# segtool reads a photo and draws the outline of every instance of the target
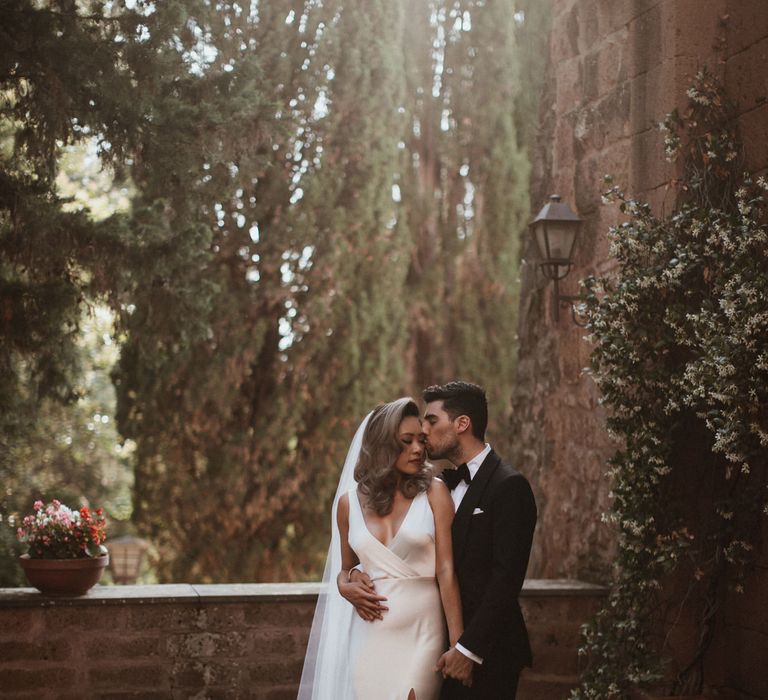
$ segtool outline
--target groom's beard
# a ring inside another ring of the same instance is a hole
[[[456,465],[459,452],[459,444],[457,439],[456,441],[450,444],[439,446],[430,447],[429,443],[427,443],[427,453],[429,458],[434,459],[447,460]]]

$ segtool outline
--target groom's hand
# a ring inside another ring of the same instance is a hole
[[[442,674],[444,678],[449,677],[461,682],[465,686],[469,688],[472,684],[473,661],[453,647],[452,647],[442,655],[437,663],[437,670]]]
[[[340,594],[353,605],[358,615],[365,621],[382,620],[384,612],[388,611],[388,607],[382,604],[387,598],[377,594],[373,583],[367,574],[353,568],[347,583],[339,583]]]

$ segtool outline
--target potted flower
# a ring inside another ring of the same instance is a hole
[[[20,556],[20,563],[31,585],[49,596],[63,595],[76,596],[85,594],[100,578],[109,561],[107,549],[102,544],[106,538],[106,521],[101,508],[91,511],[87,506],[74,511],[55,499],[46,506],[40,499],[34,503],[34,513],[25,517],[17,531],[18,539],[29,546],[28,553]]]

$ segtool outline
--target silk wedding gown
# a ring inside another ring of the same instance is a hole
[[[351,676],[356,700],[407,700],[413,688],[416,700],[434,700],[438,697],[442,680],[441,674],[433,670],[442,653],[447,649],[446,627],[435,572],[436,560],[434,518],[426,492],[420,493],[412,501],[400,527],[387,547],[372,535],[366,526],[356,488],[349,491],[349,544],[359,558],[362,568],[373,580],[377,593],[387,597],[385,604],[389,609],[379,621],[367,622],[355,615],[352,628],[351,649]]]

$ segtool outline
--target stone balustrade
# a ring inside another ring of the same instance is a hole
[[[64,700],[142,698],[263,698],[269,700],[295,699],[308,633],[320,584],[275,584],[119,586],[98,586],[81,598],[50,599],[29,588],[0,589],[0,697],[27,698]],[[579,627],[593,615],[605,596],[605,588],[576,581],[558,580],[527,580],[520,598],[534,647],[535,667],[524,672],[518,700],[562,700],[577,681]]]

